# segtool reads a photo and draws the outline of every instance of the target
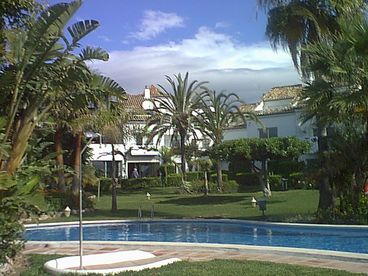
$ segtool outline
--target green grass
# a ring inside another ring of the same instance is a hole
[[[103,195],[97,203],[95,211],[85,213],[83,217],[87,220],[110,219],[137,219],[138,209],[141,206],[143,218],[149,218],[151,213],[151,207],[154,206],[154,218],[223,218],[276,221],[292,222],[297,221],[311,221],[317,208],[318,200],[318,191],[314,190],[292,190],[285,192],[273,192],[272,196],[268,201],[264,218],[258,208],[252,208],[250,203],[253,196],[256,198],[262,198],[262,192],[255,192],[224,194],[210,194],[209,196],[184,194],[178,194],[176,188],[157,188],[149,190],[152,196],[150,201],[146,196],[146,191],[124,193],[120,192],[118,195],[118,211],[114,213],[111,212],[111,195]],[[72,216],[68,218],[63,217],[51,220],[54,221],[71,221],[79,219],[77,215]]]
[[[214,261],[200,262],[185,262],[185,261],[176,263],[156,269],[146,270],[139,272],[129,272],[118,274],[119,275],[130,275],[134,276],[155,275],[165,275],[169,276],[176,275],[207,275],[211,276],[220,275],[285,275],[329,275],[333,276],[344,275],[360,275],[342,271],[329,269],[315,268],[310,267],[282,264],[277,264],[269,262],[249,261],[225,260],[212,260]],[[56,255],[29,255],[30,261],[30,267],[21,274],[23,276],[37,276],[50,275],[43,271],[43,264],[47,261],[59,257]]]

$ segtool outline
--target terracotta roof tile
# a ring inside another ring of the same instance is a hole
[[[302,86],[303,85],[299,84],[298,85],[294,85],[277,87],[271,88],[267,93],[263,95],[262,100],[264,101],[268,101],[286,99],[294,99],[298,97],[302,90]]]
[[[241,104],[240,107],[239,107],[242,112],[247,112],[254,111],[254,110],[257,106],[259,104],[255,103],[243,103],[245,104]]]
[[[138,95],[131,94],[127,94],[127,101],[126,99],[125,106],[129,109],[135,109],[133,110],[143,109],[142,104],[144,100],[144,98],[143,94],[136,94]]]

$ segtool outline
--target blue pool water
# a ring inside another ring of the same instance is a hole
[[[112,224],[94,224],[84,225],[84,240],[91,241],[146,241],[204,243],[239,244],[247,245],[291,247],[317,249],[363,253],[368,253],[368,228],[307,226],[260,224],[254,222],[232,221],[176,221],[160,221],[124,222]],[[35,227],[28,228],[25,234],[25,238],[30,241],[75,241],[79,239],[79,227],[75,225],[73,226]]]

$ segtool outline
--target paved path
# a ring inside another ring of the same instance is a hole
[[[189,261],[206,261],[214,259],[228,259],[245,260],[268,261],[279,263],[336,269],[359,273],[364,273],[368,274],[368,259],[364,259],[335,256],[293,252],[266,250],[262,249],[234,248],[224,246],[218,247],[213,247],[205,245],[194,246],[190,244],[186,245],[180,244],[179,246],[174,244],[155,244],[139,243],[129,244],[97,243],[99,244],[86,243],[84,246],[84,255],[91,254],[103,253],[126,250],[141,250],[153,253],[155,255],[169,258],[174,257]],[[78,255],[79,249],[78,243],[27,243],[24,252],[27,254],[51,254],[74,255]]]

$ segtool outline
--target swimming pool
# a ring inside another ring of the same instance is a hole
[[[344,227],[269,223],[229,220],[159,220],[157,221],[126,221],[114,223],[85,224],[83,234],[85,241],[148,241],[171,242],[206,243],[234,244],[264,246],[273,246],[303,248],[328,250],[361,253],[368,253],[368,227]],[[80,238],[78,225],[59,225],[57,226],[37,226],[27,227],[25,238],[29,241],[76,241]]]

